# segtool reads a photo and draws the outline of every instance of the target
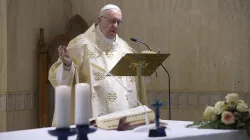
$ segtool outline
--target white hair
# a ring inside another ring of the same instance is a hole
[[[119,7],[113,4],[108,4],[104,6],[100,11],[100,12],[110,9],[116,9],[120,11],[121,11]]]
[[[99,13],[99,17],[102,16],[104,16],[106,12],[107,11],[112,9],[116,9],[120,11],[121,11],[119,7],[113,4],[108,4],[106,5],[101,9]]]

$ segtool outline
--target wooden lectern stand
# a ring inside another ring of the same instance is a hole
[[[120,60],[113,68],[110,72],[112,75],[117,76],[136,76],[137,78],[136,86],[137,88],[137,92],[139,96],[139,101],[141,101],[142,89],[141,91],[142,84],[141,80],[141,76],[150,76],[153,72],[157,71],[156,70],[164,61],[170,54],[138,54],[128,53],[122,58]]]
[[[164,61],[170,54],[127,54],[122,58],[119,61],[110,72],[112,75],[117,76],[136,76],[137,78],[136,86],[137,88],[138,100],[142,102],[142,83],[141,76],[150,76]],[[165,128],[159,127],[159,117],[160,119],[159,112],[159,103],[157,102],[158,103],[156,109],[156,129],[150,129],[149,133],[149,137],[165,137],[166,135]]]

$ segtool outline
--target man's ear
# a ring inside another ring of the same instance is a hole
[[[97,19],[98,23],[100,23],[102,19],[103,18],[99,17]]]

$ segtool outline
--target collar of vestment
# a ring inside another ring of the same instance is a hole
[[[107,53],[112,51],[116,51],[117,50],[119,45],[118,46],[119,42],[119,37],[120,36],[116,35],[115,39],[111,41],[110,39],[108,42],[108,40],[102,33],[100,29],[98,24],[96,23],[94,23],[85,33],[86,39],[87,37],[89,41],[90,41],[95,45],[97,50],[101,52],[100,53],[104,52]]]
[[[117,35],[116,36],[114,42],[111,44],[105,42],[101,35],[102,35],[99,27],[97,23],[94,23],[85,33],[81,35],[81,39],[83,37],[85,41],[83,41],[87,44],[89,44],[93,47],[88,47],[87,54],[92,56],[91,57],[91,58],[100,56],[100,55],[104,53],[109,54],[115,51],[117,51],[121,50],[121,46],[124,48],[126,48],[132,52],[134,52],[135,54],[136,51],[129,47],[129,45]]]

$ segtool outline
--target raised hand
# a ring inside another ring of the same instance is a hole
[[[72,58],[71,57],[68,53],[68,52],[65,46],[60,45],[58,49],[59,54],[60,58],[64,64],[65,66],[69,67],[70,66],[72,62]]]

